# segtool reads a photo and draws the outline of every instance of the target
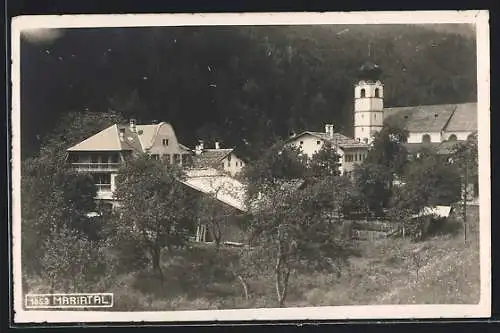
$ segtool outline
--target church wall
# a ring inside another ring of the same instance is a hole
[[[422,143],[422,141],[423,135],[427,134],[430,136],[431,142],[435,142],[437,143],[441,142],[441,133],[439,132],[409,132],[408,139],[407,143]]]

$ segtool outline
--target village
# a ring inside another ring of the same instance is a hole
[[[92,289],[114,294],[112,311],[207,310],[381,304],[470,304],[479,302],[479,218],[478,117],[478,103],[466,95],[455,103],[439,89],[415,79],[417,90],[408,97],[399,96],[404,89],[393,84],[408,76],[392,77],[407,69],[396,66],[384,73],[370,53],[365,63],[341,50],[324,50],[318,44],[311,55],[293,29],[284,31],[297,48],[276,46],[255,37],[253,30],[180,30],[174,33],[166,29],[164,54],[181,66],[166,65],[160,75],[161,57],[147,62],[125,82],[115,79],[123,68],[110,61],[135,50],[122,40],[108,39],[116,44],[96,53],[104,67],[118,71],[104,77],[123,87],[103,92],[106,82],[91,92],[92,83],[74,90],[71,82],[67,87],[69,96],[78,90],[98,97],[81,97],[81,105],[68,98],[46,136],[35,144],[25,139],[22,144],[36,147],[21,161],[23,292],[27,294],[79,293]],[[262,60],[256,78],[250,55],[235,55],[236,49],[207,47],[200,35],[217,42],[228,36],[243,43]],[[221,53],[212,59],[192,52],[192,64],[184,52],[195,45]],[[349,60],[348,66],[329,59],[329,51]],[[392,43],[403,43],[396,39],[385,41],[390,56]],[[445,86],[452,85],[443,71],[439,75]],[[66,61],[71,67],[78,55],[72,53]],[[333,36],[341,44],[345,29]],[[337,66],[334,73],[324,73],[330,64]],[[319,38],[332,34],[310,30]],[[151,55],[137,47],[144,60]],[[325,87],[336,87],[330,95]],[[52,56],[45,51],[36,56]],[[113,55],[120,46],[123,53]]]
[[[152,159],[171,165],[178,165],[185,169],[187,177],[182,183],[194,190],[214,198],[239,213],[246,212],[246,185],[242,179],[241,174],[248,161],[244,161],[233,148],[222,148],[220,142],[215,141],[210,149],[201,139],[198,146],[191,149],[180,143],[171,124],[164,122],[152,124],[136,124],[136,119],[131,119],[128,124],[115,124],[68,149],[68,161],[75,170],[90,173],[96,181],[97,193],[96,197],[102,210],[111,211],[120,205],[112,195],[116,187],[116,176],[121,163],[130,156],[149,155]],[[457,144],[471,139],[477,131],[477,106],[473,103],[458,104],[413,106],[395,108],[383,108],[383,84],[378,78],[379,67],[375,64],[367,63],[360,69],[361,79],[355,86],[354,117],[354,128],[355,138],[351,138],[335,131],[334,124],[326,124],[323,132],[305,130],[300,133],[291,132],[289,137],[284,140],[284,146],[296,147],[309,161],[324,145],[331,145],[338,157],[338,174],[352,179],[355,166],[360,164],[366,159],[375,136],[386,123],[408,131],[405,139],[402,143],[407,152],[408,160],[417,157],[422,151],[429,149],[439,156],[449,158]],[[420,211],[414,212],[414,217],[449,217],[452,207],[449,205],[423,206]],[[471,178],[467,190],[467,205],[478,201],[478,190],[477,179]],[[214,238],[206,225],[197,225],[195,236],[196,241],[206,241]],[[223,239],[226,243],[243,245],[244,239]],[[90,216],[97,216],[103,212],[89,212]],[[396,178],[394,184],[399,184]]]

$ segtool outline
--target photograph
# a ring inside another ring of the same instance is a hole
[[[24,16],[12,18],[12,278],[15,322],[79,323],[84,322],[169,322],[291,320],[454,318],[479,318],[491,316],[489,29],[487,11],[474,11],[233,14],[171,14]]]

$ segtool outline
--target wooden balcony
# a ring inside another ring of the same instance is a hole
[[[120,166],[120,163],[71,163],[72,167],[76,170],[78,171],[91,172],[108,172],[117,171]]]

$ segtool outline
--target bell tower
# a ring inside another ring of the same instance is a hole
[[[366,143],[371,143],[374,134],[382,129],[384,116],[383,105],[383,85],[380,79],[381,70],[378,65],[371,63],[365,63],[359,70],[359,80],[354,89],[354,136],[356,140]]]

